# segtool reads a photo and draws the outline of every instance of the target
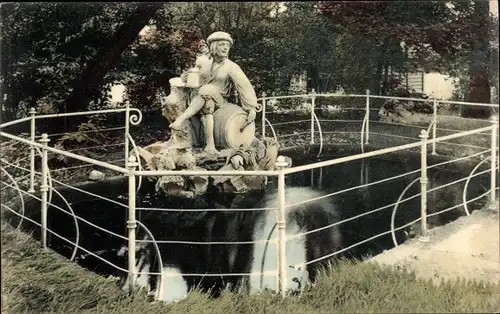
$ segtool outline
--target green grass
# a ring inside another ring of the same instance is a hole
[[[500,307],[498,297],[500,290],[498,285],[470,283],[460,281],[443,283],[438,287],[427,281],[417,280],[414,274],[406,271],[397,271],[367,263],[341,262],[322,274],[315,286],[308,289],[299,297],[289,297],[285,299],[271,295],[248,295],[228,293],[217,299],[211,299],[201,293],[193,292],[186,299],[174,304],[164,305],[158,302],[148,302],[145,293],[137,293],[131,296],[119,290],[113,280],[96,275],[66,260],[52,251],[44,249],[28,235],[14,229],[9,225],[2,223],[2,313],[38,313],[42,312],[59,313],[216,313],[331,313],[339,312],[350,313],[371,313],[462,312],[492,312]]]

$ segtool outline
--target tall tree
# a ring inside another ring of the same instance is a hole
[[[262,2],[192,2],[190,3],[177,3],[171,7],[175,12],[174,24],[196,31],[200,35],[200,39],[206,39],[209,34],[215,31],[224,31],[230,33],[236,43],[231,50],[231,58],[242,67],[254,85],[259,95],[261,91],[276,88],[278,69],[285,63],[290,61],[282,59],[276,54],[281,54],[277,41],[284,30],[280,29],[277,23],[278,19],[271,14],[278,7],[278,3]]]
[[[137,35],[144,25],[153,20],[149,18],[157,8],[146,5],[116,3],[76,4],[53,3],[49,4],[9,4],[2,7],[1,32],[2,61],[0,77],[2,81],[3,119],[11,119],[26,115],[30,107],[36,107],[39,112],[60,112],[84,110],[90,106],[95,109],[110,104],[109,93],[111,86],[128,80],[136,72],[155,74],[150,69],[155,67],[154,59],[148,57],[149,50],[134,50],[140,41]],[[161,57],[173,64],[178,60],[179,54],[173,56],[170,49]],[[170,40],[169,28],[162,39]],[[136,51],[147,53],[137,56]],[[51,124],[52,127],[61,125]],[[127,46],[127,41],[132,43]]]
[[[489,46],[490,42],[489,1],[475,1],[471,4],[473,8],[470,20],[475,26],[472,30],[468,41],[469,53],[468,64],[469,72],[468,101],[473,102],[486,103],[490,103],[491,96],[489,68],[490,64],[490,50]],[[491,115],[490,108],[463,106],[462,116],[466,117],[481,118],[487,118]]]
[[[168,80],[173,77],[178,76],[183,69],[193,64],[200,47],[201,34],[192,24],[192,18],[183,20],[178,9],[178,5],[189,5],[189,3],[178,3],[163,7],[149,23],[147,33],[133,42],[129,49],[125,52],[119,69],[130,74],[125,76],[121,81],[127,88],[126,98],[135,105],[144,108],[150,108],[159,90],[168,90]]]
[[[107,43],[100,48],[97,54],[86,66],[81,76],[73,85],[71,93],[66,101],[67,107],[67,112],[73,112],[87,109],[89,100],[97,93],[103,82],[105,76],[118,62],[124,50],[128,48],[137,37],[139,33],[162,6],[160,3],[145,3],[143,4],[138,4],[135,10],[121,25]]]
[[[36,4],[10,3],[1,6],[2,17],[0,21],[1,35],[1,57],[2,99],[4,106],[3,119],[12,119],[26,113],[30,107],[52,107],[57,110],[61,101],[68,90],[67,82],[72,80],[100,44],[106,42],[110,27],[109,18],[109,13],[102,4],[91,4],[85,5],[75,4],[70,6],[58,3]]]
[[[488,1],[456,1],[414,1],[410,2],[396,1],[349,2],[345,1],[327,2],[320,2],[318,8],[322,13],[331,18],[332,22],[344,26],[345,30],[357,36],[373,38],[380,42],[390,39],[400,42],[404,42],[414,50],[416,65],[427,71],[435,70],[456,76],[462,71],[464,59],[467,59],[469,75],[469,88],[467,100],[478,102],[490,102],[490,97],[488,75],[489,52]],[[490,112],[475,108],[463,112],[464,116],[487,117]]]
[[[383,93],[381,82],[387,81],[388,68],[391,68],[399,72],[406,72],[420,68],[428,70],[436,65],[426,62],[433,49],[447,54],[447,46],[443,46],[440,42],[446,39],[446,29],[442,21],[449,18],[450,12],[443,1],[418,1],[408,2],[396,1],[392,2],[384,1],[359,2],[341,1],[326,1],[317,3],[317,10],[327,17],[344,32],[374,47],[378,52],[374,53],[373,57],[376,63],[372,81],[372,90],[379,93]],[[412,63],[412,59],[406,58],[406,53],[401,45],[403,43],[414,50],[419,57]]]
[[[17,114],[23,115],[32,107],[39,107],[40,111],[49,110],[59,111],[65,103],[66,99],[73,89],[72,84],[77,80],[82,71],[94,58],[100,48],[108,44],[116,30],[117,26],[129,15],[134,7],[127,4],[67,4],[63,3],[23,4],[19,3],[2,6],[2,17],[1,24],[2,38],[2,70],[1,74],[3,86],[2,90],[4,103],[12,118]],[[106,98],[107,89],[103,88],[93,101]],[[106,81],[102,84],[106,87],[110,81]]]

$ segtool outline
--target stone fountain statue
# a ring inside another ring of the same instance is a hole
[[[278,155],[279,145],[273,138],[261,141],[255,137],[255,115],[260,109],[255,92],[248,78],[239,66],[228,58],[229,51],[233,44],[233,40],[229,34],[224,32],[215,32],[208,37],[205,52],[198,56],[195,67],[185,72],[181,76],[170,80],[170,94],[160,99],[163,109],[162,114],[170,124],[171,136],[167,142],[158,142],[143,148],[137,147],[140,156],[146,161],[146,168],[153,170],[273,170]],[[168,195],[194,196],[205,193],[209,183],[208,176],[164,176],[157,179],[157,190],[162,190]],[[215,176],[212,184],[222,192],[244,192],[249,190],[263,188],[267,182],[267,177],[243,176],[233,176],[227,177]],[[229,102],[229,97],[235,88],[241,106]]]

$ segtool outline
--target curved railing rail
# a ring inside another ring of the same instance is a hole
[[[408,184],[405,188],[401,193],[397,200],[392,213],[391,218],[391,234],[393,242],[395,246],[398,246],[398,243],[396,239],[395,232],[394,223],[395,225],[395,219],[398,207],[403,197],[408,190],[409,189],[418,181],[420,181],[419,177]]]
[[[265,123],[264,125],[265,127],[265,124],[268,124],[271,129],[273,136],[276,142],[278,143],[278,138],[275,131],[273,126],[267,118],[264,118]],[[265,134],[264,132],[263,134],[263,138],[265,138]],[[263,129],[264,131],[265,132],[265,128]]]
[[[271,171],[144,171],[141,166],[136,144],[130,133],[130,126],[139,124],[143,118],[140,111],[127,105],[126,108],[65,114],[37,115],[33,110],[30,117],[1,124],[0,137],[30,146],[29,169],[2,159],[2,170],[10,184],[4,182],[4,187],[13,189],[20,197],[19,211],[2,203],[2,207],[21,218],[18,228],[25,219],[40,227],[43,233],[47,232],[72,245],[73,249],[70,260],[74,260],[78,250],[91,255],[121,272],[128,274],[129,285],[133,285],[138,275],[158,276],[159,283],[155,298],[160,299],[163,293],[165,279],[173,274],[163,271],[163,256],[158,245],[165,244],[214,245],[261,244],[278,243],[279,256],[285,256],[287,241],[334,227],[393,207],[390,230],[312,260],[289,266],[298,268],[327,259],[380,237],[390,235],[397,247],[395,233],[420,221],[423,237],[427,232],[427,218],[463,206],[468,215],[467,204],[488,196],[493,207],[496,199],[497,147],[498,120],[492,120],[490,126],[475,127],[465,131],[453,129],[449,127],[439,128],[438,104],[456,103],[464,105],[498,107],[497,105],[396,97],[375,96],[368,93],[361,95],[318,94],[314,92],[310,94],[264,97],[259,99],[262,116],[262,137],[266,136],[266,126],[270,127],[274,138],[278,141],[284,135],[276,132],[276,128],[297,123],[310,123],[310,129],[296,134],[310,134],[310,143],[316,143],[315,135],[319,134],[319,158],[324,148],[326,132],[322,124],[334,121],[361,124],[361,132],[335,131],[346,134],[359,134],[362,154],[317,162],[311,164],[287,168],[285,164],[278,164],[278,169]],[[140,188],[143,176],[167,176],[172,175],[233,176],[278,176],[278,208],[252,208],[230,209],[232,211],[277,211],[277,239],[232,242],[226,241],[181,241],[158,239],[136,216],[136,211],[197,212],[223,212],[229,209],[185,209],[137,207],[136,194]],[[285,175],[359,160],[364,161],[372,157],[404,151],[410,149],[420,149],[422,163],[420,169],[372,182],[366,176],[359,185],[292,204],[287,203],[285,197]],[[68,116],[113,113],[125,113],[124,164],[119,166],[49,146],[48,134],[42,134],[40,142],[36,141],[36,120]],[[395,202],[313,230],[288,236],[284,233],[287,209],[294,206],[303,205],[352,191],[366,188],[413,175],[419,176],[406,186]],[[54,178],[48,166],[48,153],[69,157],[95,167],[101,167],[128,176],[128,202],[122,202],[75,187]],[[376,132],[370,125],[381,122],[370,120],[370,112],[379,109],[370,107],[371,98],[432,102],[433,113],[425,127],[410,124],[383,122],[388,124],[403,125],[421,130],[419,138]],[[55,184],[108,202],[128,210],[128,236],[121,235],[76,215],[71,205],[62,193],[55,189]],[[121,267],[82,247],[80,243],[80,224],[85,224],[109,235],[128,242],[128,269]],[[317,115],[324,108],[316,108],[317,97],[345,97],[366,99],[363,107],[343,107],[339,110],[354,110],[364,112],[362,120],[322,120]],[[468,177],[427,189],[427,171],[431,168],[478,157],[488,156],[474,167]],[[269,100],[292,99],[310,100],[310,105],[304,107],[310,115],[309,119],[287,122],[271,123],[266,105]],[[463,198],[461,203],[427,215],[427,194],[464,181]],[[442,163],[427,166],[427,146],[432,145],[432,154],[436,154],[436,146],[438,142],[481,150],[463,157],[454,158]],[[46,221],[48,206],[73,217],[76,232],[75,241],[66,239],[52,230]],[[217,273],[184,274],[182,275],[203,277],[267,275],[280,277],[278,290],[284,295],[287,290],[287,268],[284,259],[279,258],[279,269],[272,271],[221,274]],[[159,264],[157,272],[143,272],[136,269],[136,244],[152,244]],[[396,212],[400,204],[420,197],[420,217],[399,227],[394,226]],[[411,141],[406,144],[365,152],[365,145],[369,143],[371,135],[392,136]],[[467,191],[471,178],[490,173],[490,189],[479,196],[467,201]],[[24,200],[21,194],[40,200],[42,219],[41,224],[26,216]],[[29,140],[4,131],[8,126],[31,121],[31,131]],[[448,141],[478,135],[490,137],[489,150],[479,145],[467,145]],[[23,188],[8,171],[9,167],[22,170],[30,176],[28,191]],[[420,181],[420,193],[403,198],[405,194],[416,181]],[[38,149],[41,156],[41,172],[35,171],[35,153]],[[52,193],[56,193],[68,209],[53,204]],[[142,227],[147,235],[145,240],[136,239],[138,227]],[[39,193],[35,194],[35,175],[40,177]],[[489,169],[476,173],[480,166],[490,162]],[[437,130],[445,130],[453,134],[438,136]],[[42,236],[42,243],[47,247],[46,236]]]
[[[19,193],[19,197],[21,205],[21,214],[19,214],[20,220],[17,226],[17,228],[20,228],[22,224],[25,212],[25,206],[24,199],[22,193],[22,191],[16,181],[12,175],[11,175],[2,167],[1,169],[7,177],[11,180],[14,185],[15,190]],[[10,186],[4,183],[3,181],[4,186]],[[3,163],[3,158],[2,161]],[[3,191],[3,186],[2,189]]]
[[[318,128],[318,130],[320,137],[320,145],[319,150],[317,156],[318,158],[321,154],[323,149],[323,135],[321,125],[317,116],[316,113],[313,112],[313,116],[315,121]]]
[[[366,143],[364,137],[367,135],[365,135],[367,124],[368,126],[368,117],[366,114],[363,120],[362,125],[362,126],[360,134],[360,138],[361,152],[364,153],[364,144],[368,144],[368,139],[366,139]]]
[[[156,299],[160,299],[163,294],[163,262],[160,249],[159,250],[158,241],[157,243],[154,236],[152,233],[141,221],[138,220],[136,221],[139,226],[144,229],[147,234],[152,240],[153,245],[155,250],[156,256],[158,260],[158,264],[159,272],[161,273],[160,278],[159,287],[157,290]]]
[[[467,216],[471,215],[467,205],[467,192],[470,181],[475,175],[475,173],[480,166],[484,163],[490,160],[491,160],[491,156],[486,158],[477,164],[472,170],[466,180],[462,194],[462,197],[464,209]]]

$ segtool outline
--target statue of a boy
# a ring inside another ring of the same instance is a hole
[[[206,139],[205,153],[214,154],[219,154],[215,147],[214,132],[214,120],[213,115],[214,111],[226,102],[231,92],[231,85],[235,87],[238,93],[241,105],[244,110],[248,112],[247,123],[251,123],[255,118],[258,105],[256,94],[249,80],[240,67],[235,63],[228,59],[228,53],[233,44],[233,40],[229,34],[224,32],[214,32],[207,38],[207,42],[209,49],[209,55],[199,59],[196,66],[199,71],[200,86],[196,96],[193,98],[188,107],[170,126],[174,131],[182,128],[183,122],[199,112],[201,112]],[[183,73],[181,77],[185,83],[187,80],[187,73]]]

